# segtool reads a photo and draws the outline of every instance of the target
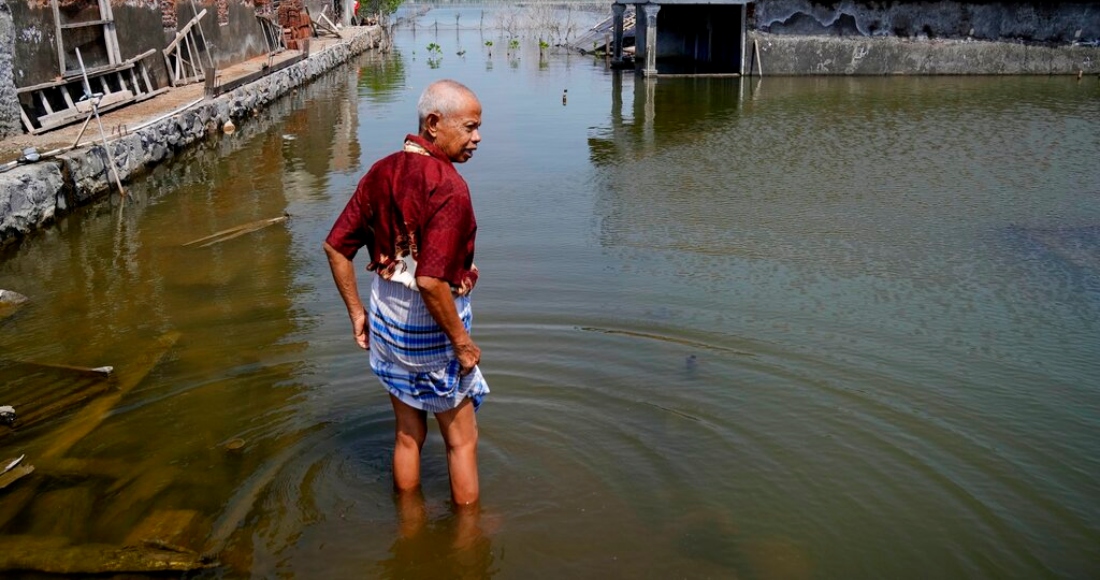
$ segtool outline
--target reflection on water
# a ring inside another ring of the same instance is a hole
[[[671,577],[775,578],[1090,577],[1100,566],[1100,398],[1096,384],[1100,320],[1099,120],[1096,87],[1058,78],[646,79],[606,71],[602,61],[556,51],[542,58],[530,41],[508,54],[508,39],[489,29],[399,31],[393,54],[371,55],[312,84],[239,128],[130,186],[135,202],[85,209],[1,258],[0,284],[33,300],[0,321],[0,393],[23,405],[85,391],[93,401],[134,384],[86,435],[53,460],[48,456],[88,403],[80,401],[0,439],[1,457],[25,455],[37,471],[0,493],[3,541],[30,537],[112,545],[148,541],[217,554],[221,566],[198,577]],[[363,171],[415,129],[415,100],[423,86],[442,75],[466,82],[483,98],[485,124],[479,154],[460,169],[472,187],[479,224],[475,331],[494,392],[480,412],[482,510],[471,514],[451,510],[442,440],[432,432],[424,455],[422,496],[394,497],[390,490],[391,412],[349,332],[320,244]],[[182,245],[212,233],[288,213],[289,220],[204,248]],[[117,368],[106,383],[57,366]],[[140,367],[172,332],[180,337],[144,375]],[[443,48],[435,69],[423,56],[433,41]],[[432,11],[440,22],[453,22],[455,9]]]

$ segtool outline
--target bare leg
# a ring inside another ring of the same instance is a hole
[[[407,539],[414,538],[424,531],[427,521],[427,512],[422,490],[418,489],[406,491],[400,491],[396,493],[396,500],[400,525],[399,532],[401,537]]]
[[[426,413],[407,405],[391,395],[390,397],[395,416],[395,440],[393,466],[394,488],[399,492],[406,492],[417,489],[420,484],[420,456],[426,437]]]
[[[447,459],[453,503],[460,505],[468,505],[476,503],[479,498],[479,488],[477,458],[477,445],[478,433],[474,407],[470,399],[466,399],[454,410],[435,414],[447,449]]]

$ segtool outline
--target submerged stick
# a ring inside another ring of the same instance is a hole
[[[12,571],[16,570],[31,571],[53,574],[90,574],[172,572],[184,572],[213,567],[213,563],[194,554],[149,547],[121,547],[105,544],[66,545],[64,539],[16,536],[4,538],[0,543],[0,570]]]
[[[180,332],[168,332],[157,339],[158,348],[145,353],[138,358],[132,371],[119,376],[118,388],[115,392],[103,397],[88,405],[59,430],[61,436],[40,455],[43,460],[62,456],[78,442],[106,419],[108,411],[117,405],[120,400],[152,371],[180,337]]]
[[[78,374],[107,378],[112,374],[114,370],[112,366],[88,367],[48,363],[41,363],[28,361],[9,359],[0,359],[0,364],[8,364],[66,371],[71,371]]]
[[[208,242],[199,247],[205,247],[231,239],[287,220],[290,216],[285,214],[282,216],[256,221],[232,227],[186,243],[182,245],[186,247],[206,242]]]
[[[3,473],[0,477],[0,489],[4,489],[16,481],[29,474],[35,470],[34,466],[28,465],[19,465]]]
[[[110,410],[154,369],[179,339],[180,332],[169,332],[157,338],[157,347],[146,352],[136,358],[132,369],[120,374],[116,392],[101,397],[85,407],[55,431],[58,435],[57,439],[40,453],[38,459],[48,461],[61,457],[106,419]],[[26,504],[33,500],[42,479],[38,479],[31,485],[22,486],[0,503],[0,529],[23,510]]]

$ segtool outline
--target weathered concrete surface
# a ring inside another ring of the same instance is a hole
[[[15,31],[11,9],[7,0],[0,0],[0,139],[21,132],[19,111],[12,67],[15,48]]]
[[[1054,44],[1093,43],[1100,39],[1100,6],[1095,2],[958,1],[952,0],[909,2],[883,2],[875,0],[759,0],[755,6],[756,29],[773,34],[851,36],[877,37],[882,36],[922,39],[960,39],[1023,41]]]
[[[1100,46],[1042,46],[1018,43],[954,40],[913,40],[890,37],[866,38],[780,35],[753,31],[748,34],[747,44],[750,52],[753,42],[759,42],[760,60],[764,75],[897,75],[1014,74],[1076,74],[1080,71],[1090,76],[1100,72]]]
[[[214,99],[207,99],[192,107],[133,131],[108,143],[121,179],[125,182],[220,129],[229,120],[240,126],[256,111],[334,67],[369,49],[382,47],[385,40],[379,27],[344,29],[346,39],[314,53],[307,59]],[[115,187],[104,148],[99,144],[63,153],[51,159],[20,166],[0,174],[0,247],[15,242],[27,234],[50,223],[65,212],[101,197]]]

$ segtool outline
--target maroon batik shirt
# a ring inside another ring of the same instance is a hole
[[[351,261],[364,245],[370,253],[371,261],[367,268],[388,281],[405,266],[404,258],[411,255],[416,265],[415,275],[439,278],[448,282],[457,295],[467,295],[476,284],[478,273],[473,261],[476,231],[477,227],[468,186],[447,156],[435,145],[416,135],[407,135],[404,150],[390,155],[375,163],[359,183],[356,190],[326,238],[327,243]]]

